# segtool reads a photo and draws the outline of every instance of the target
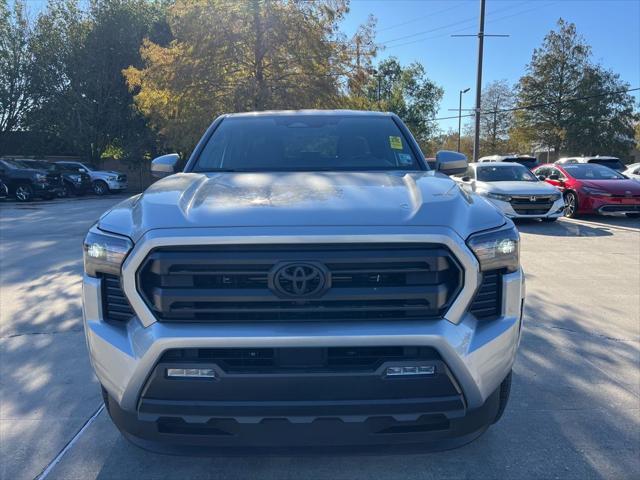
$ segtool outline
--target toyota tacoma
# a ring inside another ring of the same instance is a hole
[[[187,453],[241,447],[261,450],[358,446],[367,449],[416,446],[429,449],[451,448],[473,440],[501,417],[509,397],[512,367],[520,339],[525,280],[519,261],[519,235],[512,222],[484,198],[464,191],[448,175],[466,171],[466,157],[453,152],[438,152],[435,170],[430,170],[414,137],[395,114],[347,111],[285,111],[223,115],[213,122],[185,164],[175,153],[156,158],[151,171],[162,180],[103,214],[84,239],[83,311],[88,348],[110,417],[125,436],[138,445],[164,451]]]

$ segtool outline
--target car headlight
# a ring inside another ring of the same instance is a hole
[[[41,183],[42,183],[46,182],[47,178],[46,175],[38,173],[36,173],[35,176],[35,181]]]
[[[585,193],[589,194],[590,195],[605,196],[609,197],[613,195],[612,194],[603,190],[585,186],[583,186],[581,190]]]
[[[550,195],[550,200],[554,202],[560,199],[563,196],[559,193],[554,194]]]
[[[107,177],[107,180],[110,181],[117,181],[117,176],[111,176]]]
[[[510,272],[516,271],[519,267],[519,234],[515,227],[512,225],[505,227],[472,235],[467,239],[467,244],[477,258],[480,264],[481,271],[485,271],[499,269],[503,268]]]
[[[100,231],[94,225],[88,233],[83,242],[83,248],[84,268],[86,273],[91,276],[96,277],[100,273],[119,275],[123,261],[133,246],[131,240],[126,237]]]
[[[69,177],[72,181],[77,183],[81,182],[81,178],[83,178],[79,175],[69,175]]]
[[[485,194],[488,198],[490,198],[507,202],[511,201],[511,197],[510,195],[495,193],[489,192]]]

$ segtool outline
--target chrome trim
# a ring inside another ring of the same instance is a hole
[[[480,283],[479,265],[477,259],[459,236],[449,229],[426,227],[419,229],[422,233],[386,234],[367,234],[327,235],[309,234],[293,235],[287,233],[293,229],[283,229],[268,235],[259,235],[263,229],[251,230],[255,235],[238,235],[228,236],[221,233],[220,229],[189,229],[190,235],[185,234],[185,229],[173,230],[153,230],[145,234],[136,244],[124,262],[122,269],[122,281],[125,294],[143,326],[148,327],[154,324],[157,320],[138,292],[136,285],[136,272],[153,248],[169,246],[236,245],[292,244],[309,243],[321,244],[326,243],[426,243],[442,244],[448,247],[462,266],[464,271],[464,281],[461,291],[443,317],[452,323],[458,324],[462,319]],[[385,228],[378,227],[379,232]],[[405,232],[412,229],[404,228]]]

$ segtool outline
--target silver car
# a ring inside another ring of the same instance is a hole
[[[467,190],[478,194],[484,197],[500,210],[509,218],[538,218],[544,221],[552,222],[563,216],[565,205],[561,192],[555,187],[537,178],[529,169],[518,163],[501,162],[497,163],[482,163],[470,164],[466,172],[458,177],[459,182]]]
[[[82,162],[70,161],[60,161],[55,163],[57,163],[67,168],[74,168],[81,172],[85,172],[91,177],[92,185],[92,189],[95,194],[101,196],[113,192],[121,192],[126,190],[128,186],[126,174],[114,171],[110,171],[98,170]]]
[[[155,158],[151,172],[163,177],[144,192],[113,207],[90,230],[84,241],[83,313],[90,357],[113,422],[133,443],[165,451],[193,453],[202,449],[232,447],[276,448],[364,446],[388,451],[391,445],[419,444],[424,448],[442,449],[470,442],[501,417],[509,397],[513,365],[520,340],[525,286],[519,259],[519,235],[512,222],[477,195],[464,192],[448,175],[466,170],[466,157],[454,152],[438,152],[435,171],[429,169],[415,139],[396,115],[374,112],[348,111],[291,111],[224,115],[213,122],[182,171],[176,154]]]
[[[640,163],[636,163],[632,164],[626,166],[628,167],[622,173],[629,178],[634,179],[640,181]]]

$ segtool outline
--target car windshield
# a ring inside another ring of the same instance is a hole
[[[563,166],[564,170],[572,177],[578,179],[605,180],[611,180],[624,179],[627,178],[612,169],[595,163],[589,163],[585,164],[572,164]]]
[[[593,159],[588,161],[591,164],[597,164],[605,166],[615,170],[624,170],[625,168],[624,164],[620,160],[616,159]]]
[[[380,116],[316,115],[277,115],[279,116],[231,117],[223,120],[206,144],[192,171],[199,172],[226,171],[318,171],[409,170],[420,170],[424,169],[416,158],[403,133],[391,117]]]
[[[478,167],[476,171],[477,176],[477,180],[485,182],[517,181],[535,182],[539,180],[525,167],[521,165],[497,166],[487,165]]]

